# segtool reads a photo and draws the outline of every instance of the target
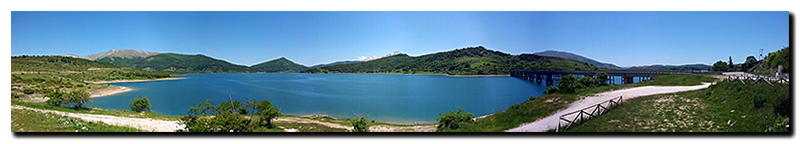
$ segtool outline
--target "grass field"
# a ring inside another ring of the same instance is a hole
[[[69,117],[46,113],[42,113],[29,110],[13,109],[11,111],[11,131],[14,132],[141,132],[141,130],[135,128],[127,127],[114,126],[101,123],[86,122]]]
[[[708,89],[672,94],[667,94],[638,98],[629,100],[622,105],[606,114],[593,118],[566,131],[567,132],[786,132],[791,115],[791,86],[780,84],[774,86],[763,83],[758,83],[751,81],[744,84],[738,81],[731,82],[719,82]]]

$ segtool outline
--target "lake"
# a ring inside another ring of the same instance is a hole
[[[132,83],[116,83],[111,85],[129,87],[135,91],[105,97],[93,98],[94,105],[101,108],[127,110],[129,103],[139,96],[147,96],[150,100],[154,112],[172,115],[185,115],[191,106],[212,98],[212,105],[229,99],[229,93],[234,100],[244,101],[253,97],[259,100],[268,100],[281,109],[282,114],[299,116],[306,115],[323,114],[338,118],[353,118],[357,116],[366,116],[371,120],[398,124],[425,123],[435,123],[439,113],[444,113],[450,110],[456,111],[458,105],[466,111],[479,116],[491,114],[505,109],[512,105],[527,101],[530,96],[540,97],[546,88],[545,84],[540,84],[511,77],[452,77],[441,75],[360,74],[191,74],[178,77],[187,78],[180,80],[159,81]]]

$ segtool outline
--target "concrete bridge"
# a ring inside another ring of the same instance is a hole
[[[703,73],[709,73],[707,72],[691,71],[687,70],[683,71],[678,70],[672,71],[627,71],[623,70],[617,71],[572,71],[550,70],[510,70],[511,76],[525,80],[534,81],[540,83],[544,80],[547,85],[552,85],[554,80],[560,79],[561,76],[570,75],[594,76],[598,73],[606,73],[610,76],[609,81],[614,81],[616,77],[622,77],[622,82],[626,84],[634,82],[634,78],[637,77],[641,80],[649,80],[656,76],[660,75],[669,74],[680,74]]]

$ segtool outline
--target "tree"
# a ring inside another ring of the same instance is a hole
[[[600,85],[606,85],[608,84],[609,76],[608,74],[604,72],[599,72],[601,73],[597,73],[597,79]]]
[[[150,103],[148,98],[146,97],[142,97],[138,98],[135,98],[135,100],[129,104],[130,109],[137,112],[150,111],[150,110],[152,106]]]
[[[358,119],[355,119],[350,121],[350,122],[353,127],[355,132],[369,132],[368,128],[369,126],[368,122],[367,121],[366,117],[362,116]]]
[[[471,113],[467,113],[460,107],[456,107],[458,108],[458,112],[454,112],[450,109],[447,113],[443,114],[440,113],[438,119],[437,117],[438,124],[437,122],[437,127],[441,132],[441,130],[454,129],[465,126],[467,124],[472,122],[472,118],[476,117],[475,116],[475,115]]]
[[[258,115],[261,116],[264,121],[266,121],[266,126],[271,127],[269,128],[274,127],[272,124],[272,119],[273,119],[281,115],[280,109],[272,105],[272,103],[267,100],[263,100],[257,105]]]
[[[721,72],[728,71],[729,67],[725,62],[721,61],[716,61],[718,62],[714,63],[711,69],[713,70],[711,71],[716,71]]]
[[[743,71],[748,71],[748,70],[756,65],[758,61],[757,60],[754,56],[748,56],[746,59],[745,64],[743,66]]]
[[[563,92],[570,93],[574,92],[575,90],[579,88],[579,85],[576,78],[574,76],[570,75],[565,75],[567,76],[562,76],[560,80],[558,82],[558,86],[559,90]]]
[[[729,56],[728,69],[728,71],[734,71],[735,69],[734,64],[733,64],[731,56]]]

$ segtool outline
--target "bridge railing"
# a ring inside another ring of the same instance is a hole
[[[560,132],[567,129],[571,128],[575,124],[584,122],[584,121],[597,116],[601,115],[618,106],[622,104],[623,98],[622,96],[618,96],[620,97],[610,99],[601,103],[587,107],[583,109],[565,114],[559,117],[558,127],[556,128],[556,132]]]

